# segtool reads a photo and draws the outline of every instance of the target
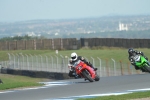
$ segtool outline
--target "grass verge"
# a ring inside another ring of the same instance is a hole
[[[38,78],[33,78],[25,76],[14,75],[4,74],[0,74],[0,79],[2,80],[3,84],[0,84],[0,90],[12,89],[17,88],[30,87],[37,86],[41,86],[44,84],[39,84],[38,82],[44,81],[48,79]]]
[[[137,99],[141,100],[139,99],[144,100],[141,98],[149,98],[145,100],[150,100],[150,91],[145,91],[147,92],[137,92],[128,94],[113,96],[115,95],[111,96],[103,96],[94,98],[80,99],[77,100],[131,100],[139,98]]]

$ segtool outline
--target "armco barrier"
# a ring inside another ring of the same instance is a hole
[[[18,75],[27,76],[37,78],[41,78],[56,79],[57,80],[70,79],[70,78],[67,73],[61,73],[53,72],[39,71],[24,70],[18,70],[12,69],[2,68],[1,71],[1,73],[5,74],[9,74]]]

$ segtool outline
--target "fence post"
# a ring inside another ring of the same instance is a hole
[[[106,59],[106,64],[107,76],[109,76],[109,72],[108,65],[108,59]]]
[[[121,71],[121,75],[123,75],[123,67],[121,59],[120,61]]]
[[[39,68],[38,59],[37,55],[35,55],[36,59],[36,63],[37,67],[36,65],[36,70],[40,69]]]
[[[95,64],[94,59],[92,56],[91,58],[93,61],[93,65],[95,68]]]
[[[58,56],[55,56],[57,60],[56,60],[57,62],[56,65],[57,63],[56,67],[56,71],[57,73],[58,63]]]
[[[25,54],[27,58],[27,65],[29,71],[29,67],[28,56],[29,55]]]
[[[53,56],[51,56],[51,68],[53,68]]]
[[[130,67],[130,63],[128,61],[127,65],[128,69],[128,74],[131,75]]]
[[[111,59],[114,63],[114,72],[115,74],[114,75],[116,76],[116,70],[115,61],[112,57]]]
[[[42,56],[40,54],[41,62],[41,72],[43,67],[42,65],[43,59],[42,61]]]
[[[9,65],[11,65],[11,55],[8,53],[7,53],[9,57],[8,56],[9,60]],[[7,65],[7,67],[8,67],[8,66]]]
[[[16,54],[17,56],[17,64],[18,66],[17,66],[19,69],[19,65],[20,63],[19,64],[20,60],[19,62],[20,59],[18,54]],[[20,69],[21,69],[21,68],[20,67]]]
[[[48,58],[49,57],[45,56],[46,58],[46,62],[47,70],[48,72]]]
[[[101,70],[101,59],[98,57],[97,57],[99,61],[100,67],[100,71],[99,72],[101,77],[102,77]]]
[[[66,74],[68,70],[69,57],[70,56],[65,56],[65,64],[66,62],[65,69]]]
[[[9,57],[8,56],[9,60],[10,62],[11,57],[9,53],[7,53]]]
[[[22,64],[22,68],[20,69],[24,69],[24,57],[22,53],[19,54],[21,55],[23,59]]]
[[[12,52],[12,54],[14,58],[14,70],[15,68],[15,56]]]
[[[31,60],[32,67],[31,65],[33,71],[33,57],[30,53],[29,55],[31,56],[32,62]]]
[[[64,58],[61,54],[60,57],[62,58],[62,62],[61,73],[63,71],[64,65]]]

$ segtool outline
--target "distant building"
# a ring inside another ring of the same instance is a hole
[[[123,30],[128,31],[128,26],[129,25],[125,24],[119,22],[119,31],[125,31]]]
[[[27,32],[27,35],[30,36],[35,36],[37,35],[33,32]]]

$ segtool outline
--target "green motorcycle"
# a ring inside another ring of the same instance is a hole
[[[139,67],[139,68],[144,70],[145,71],[150,73],[150,65],[148,61],[149,60],[144,59],[146,58],[141,55],[135,55],[133,58],[134,62],[135,60],[135,65]]]

